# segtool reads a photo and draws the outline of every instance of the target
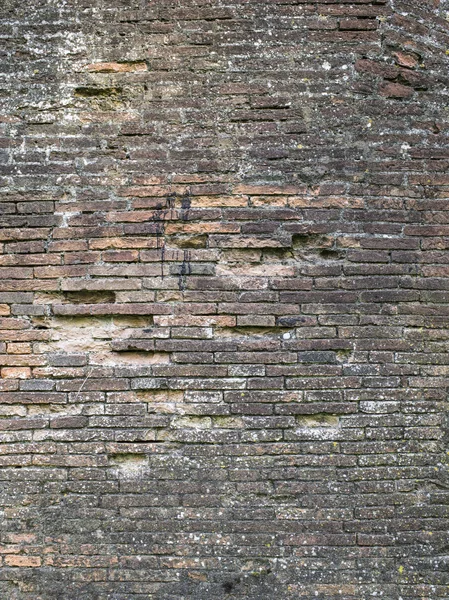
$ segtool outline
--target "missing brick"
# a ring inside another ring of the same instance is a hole
[[[182,249],[191,248],[195,249],[200,248],[207,248],[207,235],[203,234],[198,235],[182,235],[171,238],[170,243],[175,246]]]
[[[297,424],[301,427],[338,427],[340,418],[338,415],[325,413],[318,413],[311,415],[297,415],[296,418]]]
[[[75,96],[85,98],[99,98],[116,96],[122,92],[122,88],[116,87],[109,87],[103,88],[93,87],[84,86],[86,87],[79,87],[75,88],[74,93]]]
[[[292,244],[293,248],[329,248],[334,245],[334,240],[330,237],[316,234],[294,234],[292,237]]]
[[[70,302],[76,304],[91,304],[114,303],[116,299],[116,295],[115,292],[107,290],[102,291],[86,290],[75,291],[63,292],[65,298]]]
[[[114,470],[119,477],[135,477],[142,474],[148,466],[148,458],[145,454],[135,453],[117,453],[109,456],[109,464]]]

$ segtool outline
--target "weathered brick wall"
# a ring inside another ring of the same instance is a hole
[[[1,0],[0,294],[1,600],[201,600],[206,599],[305,600],[434,600],[448,597],[446,511],[449,481],[444,465],[444,408],[448,384],[449,249],[447,102],[449,36],[444,2],[417,0]]]

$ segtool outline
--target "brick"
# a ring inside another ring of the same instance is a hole
[[[414,55],[403,52],[398,51],[393,53],[396,59],[397,63],[401,66],[409,68],[413,68],[417,66],[418,62],[417,58]]]
[[[34,3],[31,11],[10,0],[1,20],[3,113],[0,117],[0,440],[2,532],[0,598],[199,598],[298,599],[447,598],[442,552],[447,544],[447,475],[440,464],[447,420],[444,413],[448,386],[449,246],[447,116],[444,102],[447,65],[444,10],[437,1],[335,0],[268,0],[240,2],[126,2]]]
[[[1,377],[3,378],[22,379],[26,379],[31,377],[31,369],[28,367],[1,367]]]
[[[397,83],[384,83],[380,88],[380,93],[385,96],[391,98],[408,98],[412,96],[414,92],[413,88],[405,86],[401,84]]]
[[[5,563],[7,566],[14,567],[30,568],[37,567],[41,566],[42,562],[41,558],[37,556],[5,556]]]
[[[10,314],[11,310],[10,306],[7,304],[0,304],[0,316],[7,316]]]

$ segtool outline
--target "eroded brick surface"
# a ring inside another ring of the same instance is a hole
[[[299,600],[434,600],[447,598],[447,505],[449,480],[445,465],[444,411],[448,384],[448,334],[449,246],[447,113],[448,51],[447,2],[436,0],[125,0],[3,0],[1,17],[0,258],[1,599],[10,600]]]

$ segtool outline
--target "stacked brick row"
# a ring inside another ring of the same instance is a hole
[[[444,4],[437,1],[205,0],[32,2],[33,10],[14,0],[7,0],[2,17],[0,148],[0,499],[0,597],[10,600],[153,600],[249,599],[434,600],[447,597],[447,517],[448,485],[445,442],[448,375],[449,214],[448,210],[447,71],[449,40]]]

